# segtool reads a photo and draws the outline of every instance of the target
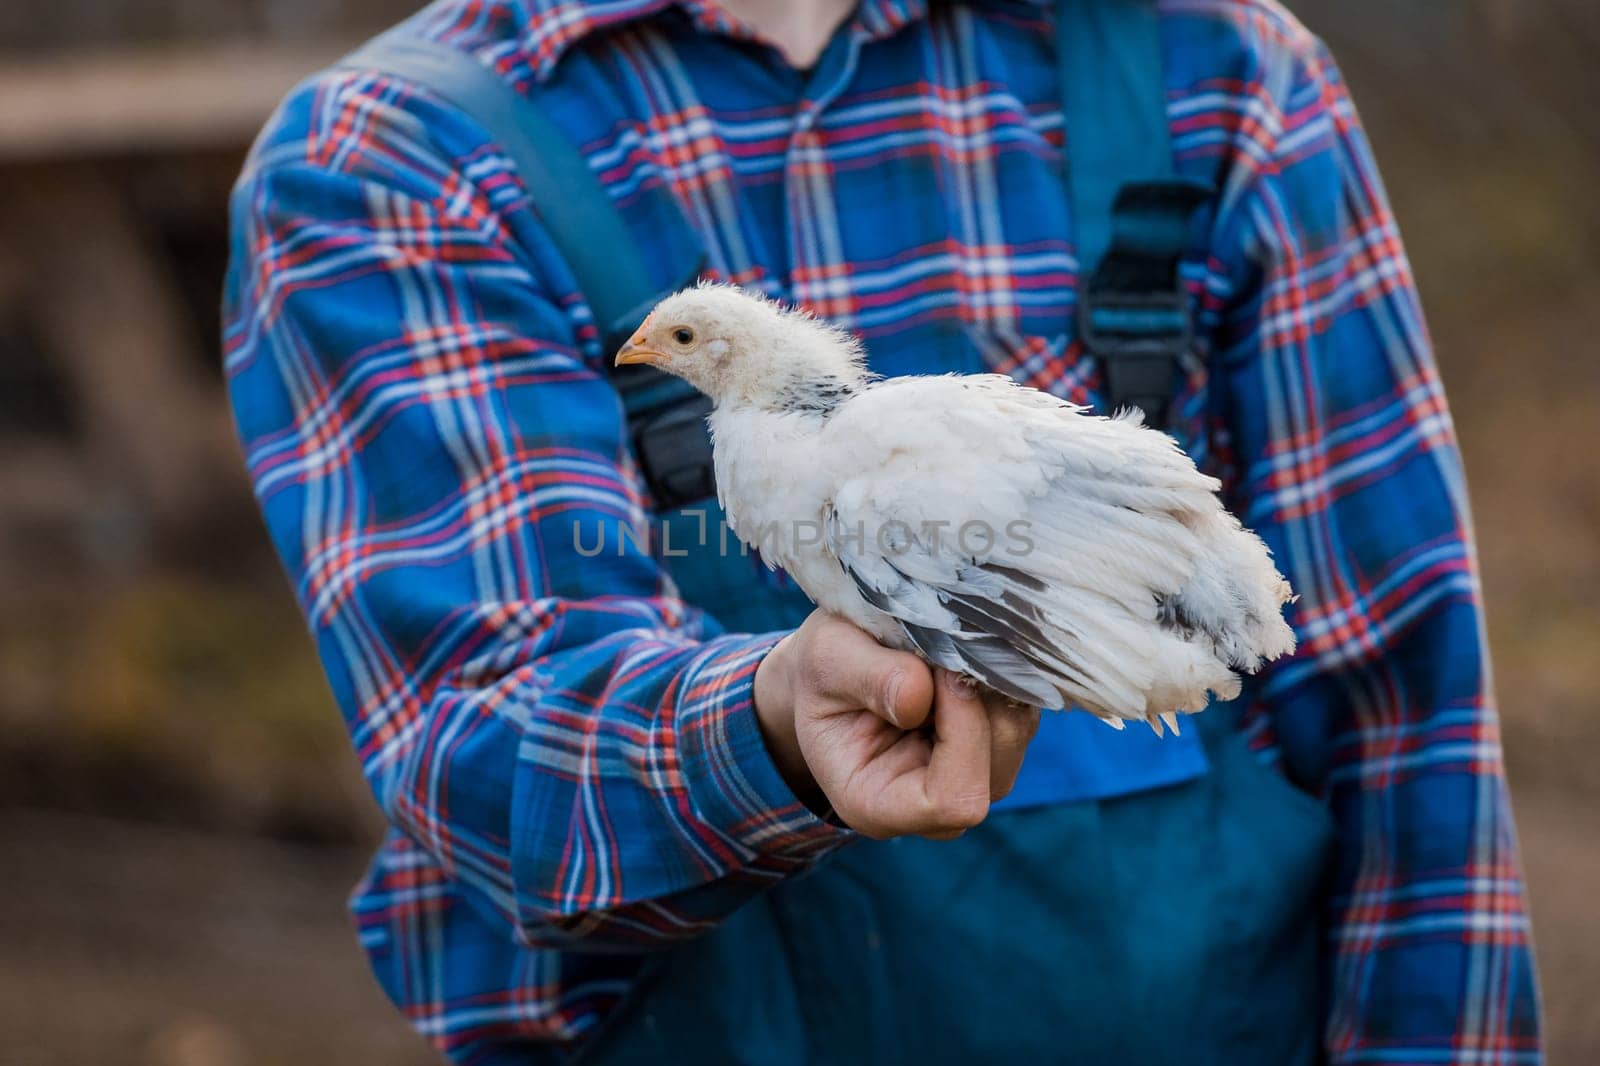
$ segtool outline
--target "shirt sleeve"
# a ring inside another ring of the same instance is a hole
[[[1330,56],[1312,39],[1260,81],[1278,92],[1258,94],[1239,124],[1244,140],[1217,222],[1235,289],[1214,365],[1225,404],[1238,512],[1264,536],[1300,598],[1290,613],[1301,646],[1261,677],[1253,717],[1266,745],[1279,748],[1290,775],[1327,798],[1339,840],[1327,911],[1327,1055],[1331,1062],[1525,1063],[1539,1061],[1538,1010],[1526,912],[1485,645],[1481,597],[1459,454],[1407,260],[1354,109]]]
[[[850,836],[816,817],[790,793],[766,752],[751,705],[754,671],[776,636],[730,635],[681,602],[645,546],[649,519],[615,390],[580,353],[578,300],[553,297],[551,253],[532,231],[513,236],[503,218],[520,195],[506,164],[481,145],[463,161],[436,149],[432,123],[448,133],[447,114],[385,86],[330,79],[294,96],[258,145],[235,193],[224,352],[230,395],[250,475],[272,538],[295,587],[363,771],[389,820],[445,871],[482,915],[528,945],[585,948],[647,945],[695,934]]]

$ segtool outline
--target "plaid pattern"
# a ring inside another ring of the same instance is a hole
[[[390,996],[435,1044],[462,1062],[541,1060],[582,1040],[632,984],[647,948],[694,934],[849,838],[798,805],[766,758],[751,709],[751,675],[774,637],[727,633],[677,600],[657,563],[634,544],[583,558],[572,539],[643,522],[647,509],[589,312],[503,156],[471,122],[433,98],[384,79],[342,73],[315,78],[292,95],[262,135],[237,190],[225,333],[226,371],[251,478],[318,645],[363,768],[393,828],[353,901],[361,940]],[[1327,1055],[1332,1062],[1527,1063],[1540,1059],[1533,974],[1459,462],[1406,258],[1345,87],[1322,46],[1270,0],[1165,0],[1170,112],[1180,169],[1219,188],[1183,270],[1209,350],[1192,367],[1175,416],[1198,458],[1225,478],[1233,507],[1267,539],[1302,597],[1291,611],[1302,649],[1262,677],[1245,723],[1261,753],[1332,807],[1341,853],[1327,905]],[[648,249],[665,189],[706,243],[713,274],[807,304],[863,335],[880,372],[995,369],[1086,403],[1099,399],[1099,376],[1071,328],[1077,270],[1062,174],[1064,143],[1048,5],[868,1],[814,71],[798,74],[709,3],[443,0],[421,16],[427,33],[472,51],[545,105],[583,150]]]

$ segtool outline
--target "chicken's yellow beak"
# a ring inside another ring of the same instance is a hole
[[[664,365],[670,359],[666,354],[646,345],[643,335],[636,335],[618,351],[614,361],[617,366],[640,364],[658,366]]]

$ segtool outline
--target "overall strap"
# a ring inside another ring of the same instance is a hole
[[[1212,191],[1209,184],[1177,177],[1167,118],[1160,21],[1154,0],[1056,0],[1056,30],[1067,146],[1068,187],[1077,239],[1079,332],[1088,353],[1101,361],[1111,408],[1141,407],[1149,424],[1163,429],[1174,387],[1177,360],[1193,343],[1191,312],[1176,269],[1186,245],[1192,212]]]
[[[595,317],[606,353],[619,348],[663,293],[693,282],[700,270],[699,250],[690,245],[666,290],[650,279],[641,250],[581,152],[538,106],[471,55],[449,45],[416,37],[405,24],[371,41],[340,62],[341,68],[380,71],[426,88],[469,115],[486,130],[510,158],[536,212],[574,276]]]
[[[536,214],[570,270],[594,315],[605,357],[619,348],[662,296],[693,283],[701,271],[704,256],[685,223],[681,237],[664,243],[679,256],[663,286],[650,278],[644,255],[610,197],[570,138],[532,101],[467,52],[417,36],[404,24],[361,47],[338,64],[342,69],[382,72],[429,90],[462,111],[485,129],[511,160]],[[622,399],[637,457],[659,511],[714,496],[710,444],[703,421],[711,405],[691,387],[651,366],[617,368],[612,379]]]

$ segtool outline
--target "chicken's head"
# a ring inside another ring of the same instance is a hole
[[[676,375],[709,396],[717,404],[745,404],[778,408],[806,406],[806,397],[816,393],[834,395],[865,379],[861,348],[852,336],[804,311],[785,308],[759,294],[730,285],[705,283],[676,293],[660,301],[615,358],[618,365],[649,364]]]

